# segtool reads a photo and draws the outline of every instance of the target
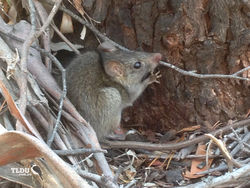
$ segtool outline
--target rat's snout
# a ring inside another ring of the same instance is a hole
[[[153,56],[153,62],[157,63],[157,65],[162,58],[162,55],[159,53],[154,53]]]

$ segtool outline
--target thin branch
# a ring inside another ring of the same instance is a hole
[[[56,57],[51,54],[46,52],[41,52],[45,54],[54,62],[61,72],[62,76],[62,80],[63,88],[62,94],[60,100],[58,111],[58,113],[55,125],[51,135],[47,142],[48,146],[50,147],[53,141],[55,136],[60,123],[61,115],[62,115],[63,103],[67,93],[66,82],[66,72],[65,70],[57,59]]]
[[[135,184],[136,184],[138,180],[134,179],[128,183],[124,188],[130,188]]]
[[[54,5],[47,19],[44,23],[40,30],[30,37],[31,43],[43,33],[48,26],[49,26],[58,10],[62,1],[63,0],[57,0]],[[55,135],[60,123],[61,114],[62,112],[63,102],[66,95],[66,84],[63,84],[63,92],[60,101],[59,109],[58,114],[58,116],[56,120],[56,124],[55,125],[51,136],[48,140],[47,143],[49,147],[50,147],[54,139]],[[66,78],[65,69],[62,68],[61,70],[62,74],[62,77]],[[35,12],[35,8],[33,6],[34,10]],[[56,60],[54,59],[56,62],[57,60],[56,58]],[[62,81],[65,82],[65,80]],[[30,1],[32,0],[28,0]]]
[[[242,149],[241,145],[237,145],[231,152],[232,156],[235,156],[240,150],[241,149]],[[243,141],[241,142],[246,142],[247,143],[250,139],[250,133],[246,133],[248,134],[245,134],[241,140]]]
[[[97,183],[103,187],[113,188],[117,188],[118,186],[114,183],[107,177],[103,176],[101,176],[87,172],[80,169],[77,169],[77,173],[84,178],[91,180]]]
[[[66,74],[65,70],[61,64],[57,59],[55,56],[54,56],[49,52],[45,51],[45,50],[38,47],[32,45],[31,47],[35,49],[49,57],[55,64],[61,72],[62,74],[62,80],[63,90],[61,95],[60,100],[58,111],[58,113],[55,125],[52,133],[50,137],[47,142],[49,143],[46,143],[50,146],[53,141],[58,127],[60,122],[62,111],[63,106],[63,102],[66,96],[67,91],[66,86]],[[7,35],[7,36],[16,40],[20,42],[24,42],[23,40],[9,33],[7,34],[4,32],[0,30],[0,33]]]
[[[208,140],[208,138],[203,135],[196,138],[177,143],[165,144],[156,144],[143,142],[129,141],[108,141],[106,140],[102,142],[109,148],[126,148],[137,149],[156,150],[176,150],[192,145],[196,144],[200,142]],[[209,134],[211,134],[215,136],[228,131],[232,128],[235,128],[243,126],[250,126],[250,119],[246,119],[233,124],[230,124],[226,126],[214,131]]]
[[[108,152],[105,150],[90,149],[88,148],[80,148],[80,149],[64,150],[52,150],[57,154],[62,156],[69,155],[80,155],[88,153],[95,153],[99,152],[106,153]]]
[[[38,0],[34,0],[34,4],[39,16],[42,23],[44,24],[46,20],[48,17],[47,11],[46,10],[43,6]],[[50,38],[51,38],[50,32],[50,28],[48,26],[45,30],[45,31],[42,36],[43,44],[44,49],[47,51],[51,51],[50,46],[50,42],[51,42]],[[46,66],[49,71],[50,72],[51,72],[52,66],[50,59],[47,57],[45,57],[45,64]]]
[[[20,110],[22,114],[25,114],[27,102],[27,60],[28,56],[29,48],[33,42],[32,38],[33,38],[35,32],[36,26],[36,14],[34,5],[32,0],[28,0],[28,1],[30,12],[31,25],[31,29],[30,33],[28,37],[25,41],[22,48],[21,55],[20,67],[21,71],[21,75],[20,79],[17,80],[18,85],[20,89]],[[17,122],[16,127],[17,130],[21,130],[22,129],[19,123],[20,122]]]
[[[182,186],[179,188],[190,188],[197,187],[201,188],[212,187],[219,187],[224,184],[225,186],[225,183],[230,184],[231,184],[234,182],[239,182],[239,181],[244,179],[245,177],[248,181],[249,180],[250,170],[250,164],[247,164],[241,168],[238,169],[230,173],[224,174],[226,175],[221,176],[211,179],[211,177],[204,179],[200,182],[193,184],[191,184],[186,186]]]
[[[75,47],[66,37],[62,34],[56,26],[55,24],[51,23],[51,25],[52,27],[59,36],[59,38],[60,36],[62,40],[64,40],[67,45],[78,55],[80,55],[80,51],[77,49]]]
[[[50,24],[52,21],[59,8],[62,1],[63,0],[57,0],[54,5],[47,19],[44,23],[43,25],[35,34],[32,38],[32,40],[34,40],[40,36]]]
[[[212,155],[191,155],[193,154],[189,155],[185,156],[186,157],[181,160],[186,159],[199,159],[204,160],[207,156],[210,160],[211,159],[222,157],[221,155],[216,155],[218,154]],[[154,152],[154,150],[151,154],[150,152],[149,154],[147,150],[147,158],[150,159],[154,159],[156,158],[163,159],[163,160],[170,157],[172,155],[167,153],[162,153],[161,155],[157,154],[152,153]],[[143,153],[141,154],[137,154],[137,157],[141,157],[141,158],[145,157],[145,154]],[[171,158],[174,159],[179,160],[179,158],[177,154],[176,154]]]
[[[224,163],[222,165],[221,163],[218,167],[207,169],[209,170],[202,171],[195,174],[199,175],[205,175],[210,174],[214,172],[223,171],[228,170],[228,166]],[[240,161],[241,164],[245,165],[249,164],[250,160],[249,158],[243,161]]]
[[[235,75],[235,76],[240,74],[241,73],[250,69],[250,66],[246,67],[237,72],[231,75]]]
[[[233,166],[237,167],[238,168],[242,167],[242,165],[235,160],[231,155],[223,142],[219,139],[218,139],[214,136],[210,134],[205,134],[205,136],[209,137],[219,148],[222,154],[226,160],[228,165],[229,171],[232,171],[233,170]]]
[[[238,79],[243,80],[250,81],[250,78],[246,78],[238,76],[236,75],[240,75],[239,74],[250,69],[250,66],[247,67],[235,73],[229,75],[217,74],[199,74],[195,73],[192,71],[186,71],[175,66],[169,63],[168,63],[161,61],[160,60],[160,64],[168,67],[175,70],[176,71],[184,75],[189,76],[205,79],[203,78],[223,78]]]
[[[118,44],[110,39],[106,36],[101,33],[101,32],[97,30],[95,26],[90,24],[90,23],[87,22],[79,16],[74,13],[68,9],[64,7],[60,6],[59,10],[60,10],[66,13],[72,17],[74,19],[84,25],[100,38],[103,41],[108,41],[115,46],[121,49],[126,51],[130,51],[130,50]],[[45,1],[50,5],[53,3],[47,0]]]

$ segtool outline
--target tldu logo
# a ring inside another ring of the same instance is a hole
[[[11,168],[12,173],[24,176],[30,176],[31,174],[30,173],[30,169],[28,168]]]

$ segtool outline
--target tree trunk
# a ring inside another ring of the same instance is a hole
[[[92,18],[102,22],[99,26],[100,31],[104,32],[113,40],[131,49],[159,52],[165,56],[165,60],[183,69],[190,71],[195,71],[201,74],[230,74],[250,65],[250,2],[242,0],[133,0],[126,1],[119,0],[85,0],[82,5]],[[182,75],[171,69],[162,67],[160,68],[162,76],[160,85],[155,84],[145,90],[142,97],[138,99],[133,107],[127,109],[123,114],[123,125],[143,125],[144,129],[151,128],[157,130],[178,129],[188,126],[198,124],[203,125],[205,121],[213,124],[218,121],[224,122],[245,115],[250,108],[250,91],[249,82],[230,79],[201,79]],[[245,77],[250,77],[250,71],[243,72]]]

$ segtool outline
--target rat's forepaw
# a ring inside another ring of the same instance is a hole
[[[149,84],[155,83],[159,83],[157,84],[161,83],[156,79],[158,79],[163,76],[159,73],[161,72],[159,71],[155,73],[151,72],[151,74],[149,78]]]

